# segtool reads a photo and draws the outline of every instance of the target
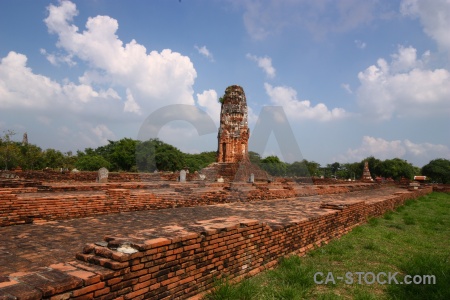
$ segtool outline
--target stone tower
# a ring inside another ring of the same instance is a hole
[[[249,132],[247,116],[248,111],[245,94],[243,88],[237,85],[226,87],[225,94],[221,100],[220,128],[218,134],[218,150],[217,163],[236,163],[248,160],[248,141],[250,132]]]
[[[368,182],[368,181],[372,182],[373,180],[373,179],[370,172],[369,168],[368,161],[365,161],[364,166],[363,174],[361,180],[364,181]]]
[[[22,146],[24,146],[28,145],[28,137],[26,131],[23,135]]]

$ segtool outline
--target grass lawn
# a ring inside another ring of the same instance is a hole
[[[386,213],[383,217],[371,219],[367,224],[357,227],[353,231],[337,240],[310,252],[304,257],[293,256],[281,259],[278,268],[263,273],[234,285],[223,281],[218,283],[215,292],[207,295],[205,299],[410,299],[450,299],[450,194],[442,193],[433,193],[415,200],[410,200],[393,212]],[[422,279],[413,275],[435,275],[435,284],[403,284],[405,275],[411,275],[410,281]],[[387,284],[389,273],[399,273],[394,277],[398,283],[392,278],[391,284]],[[379,284],[374,276],[378,275],[380,280],[386,284]],[[315,283],[314,278],[317,272],[316,281],[321,281],[322,285]],[[343,277],[342,281],[336,277]],[[362,275],[355,272],[364,272]]]

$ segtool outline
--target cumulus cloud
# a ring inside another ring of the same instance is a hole
[[[345,110],[341,108],[334,108],[330,110],[326,105],[322,103],[312,106],[310,100],[299,100],[297,97],[297,93],[293,88],[284,86],[278,86],[274,87],[267,83],[264,84],[266,92],[269,96],[271,101],[274,105],[278,105],[282,106],[289,117],[295,120],[305,120],[330,121],[343,118],[347,116],[347,114]]]
[[[196,48],[199,53],[211,61],[215,61],[214,60],[212,53],[208,50],[206,46],[198,47],[197,45],[193,46]]]
[[[357,97],[359,105],[367,115],[380,120],[386,120],[396,116],[400,117],[409,116],[421,116],[435,114],[448,114],[450,110],[450,73],[445,69],[431,69],[427,68],[427,62],[430,54],[428,50],[418,59],[416,49],[410,46],[409,47],[399,46],[398,52],[392,55],[390,64],[383,58],[378,59],[377,64],[369,67],[358,75],[360,85],[357,91]]]
[[[73,60],[73,56],[72,54],[64,55],[49,53],[44,49],[40,48],[40,53],[45,56],[48,61],[53,65],[58,67],[61,63],[66,64],[72,67],[76,65],[77,63]]]
[[[130,112],[134,113],[141,114],[141,110],[139,105],[136,102],[130,90],[131,89],[126,89],[127,99],[124,105],[124,111],[126,112]]]
[[[349,162],[360,161],[366,157],[373,156],[382,160],[395,158],[399,158],[411,160],[418,162],[422,165],[437,157],[444,158],[450,158],[450,151],[449,147],[441,144],[423,143],[414,143],[407,139],[403,140],[397,140],[389,141],[382,138],[378,138],[369,136],[364,136],[360,146],[354,149],[348,149],[346,153],[337,157],[336,160],[342,162]]]
[[[44,110],[54,110],[63,108],[67,110],[79,111],[85,103],[101,100],[114,100],[120,98],[113,89],[95,91],[91,86],[83,84],[78,85],[72,82],[61,84],[45,76],[34,73],[27,65],[27,58],[25,55],[11,51],[7,56],[1,59],[0,64],[0,107],[4,109],[19,107],[27,109]]]
[[[274,67],[272,66],[272,62],[271,58],[267,56],[261,57],[256,56],[248,53],[246,56],[249,59],[253,61],[257,62],[258,67],[260,67],[265,73],[269,78],[274,78],[276,73],[276,71]]]
[[[124,44],[116,34],[119,26],[118,21],[108,16],[99,16],[88,18],[85,31],[80,32],[78,27],[73,24],[73,20],[78,14],[75,4],[69,1],[63,1],[57,6],[51,4],[48,8],[49,15],[44,21],[48,28],[49,32],[58,36],[57,46],[69,54],[86,62],[91,67],[82,77],[83,82],[93,84],[105,84],[121,86],[129,90],[129,93],[133,95],[134,101],[143,111],[151,111],[164,105],[177,103],[184,104],[194,104],[192,85],[197,75],[192,63],[189,58],[169,49],[165,49],[160,52],[152,51],[147,54],[147,49],[136,41],[132,40],[128,43]],[[131,109],[130,102],[123,108],[137,112],[135,108]]]
[[[405,16],[409,16],[415,18],[419,18],[426,34],[436,41],[441,50],[450,52],[450,36],[449,32],[450,24],[450,1],[446,0],[436,0],[432,1],[420,0],[402,0],[400,7],[400,12]]]
[[[96,16],[88,18],[84,28],[80,29],[73,23],[78,14],[76,5],[68,0],[47,6],[48,16],[43,20],[50,34],[56,35],[58,50],[53,53],[41,48],[41,52],[53,66],[72,66],[76,64],[79,69],[85,68],[84,73],[79,77],[77,82],[69,79],[58,80],[34,72],[27,64],[28,59],[25,55],[12,51],[0,59],[0,109],[4,113],[20,111],[22,116],[30,115],[28,126],[32,126],[32,120],[38,125],[50,125],[48,134],[52,139],[42,138],[41,142],[48,146],[73,148],[96,147],[115,137],[115,131],[126,130],[118,123],[126,121],[136,127],[144,116],[161,107],[171,104],[195,104],[193,93],[193,85],[197,75],[193,65],[188,57],[168,49],[160,51],[149,51],[135,40],[125,43],[117,35],[118,21],[108,16]]]
[[[213,119],[217,126],[219,123],[220,117],[221,105],[218,100],[218,96],[216,91],[212,89],[208,90],[207,90],[200,94],[197,94],[197,102],[201,108],[205,110],[208,115]]]

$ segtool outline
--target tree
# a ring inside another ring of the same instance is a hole
[[[372,176],[373,177],[379,176],[382,174],[381,165],[382,161],[372,156],[366,158],[360,163],[361,165],[361,170],[365,169],[364,168],[364,162],[367,161],[368,161],[369,169]],[[362,173],[361,171],[361,175],[362,177]]]
[[[404,177],[409,179],[413,179],[415,169],[412,165],[406,161],[399,158],[392,159],[387,159],[379,164],[379,173],[377,174],[387,178],[393,178],[394,180],[398,180]]]
[[[270,175],[277,176],[282,176],[286,175],[287,167],[286,163],[282,162],[277,156],[269,156],[261,160],[261,168],[268,172]]]
[[[261,162],[261,155],[256,152],[252,151],[249,151],[248,154],[250,162],[254,164],[259,165]]]
[[[4,169],[8,171],[8,168],[13,166],[13,163],[17,158],[19,154],[19,150],[17,146],[14,142],[11,141],[11,137],[15,135],[16,134],[14,131],[10,130],[5,130],[3,135],[0,139],[0,157],[2,160],[4,165]]]
[[[147,141],[139,143],[136,148],[136,155],[135,153],[137,170],[141,172],[153,172],[154,170],[175,171],[180,170],[186,167],[185,154],[175,147],[165,143],[157,139],[151,139]]]
[[[43,153],[42,157],[43,163],[44,166],[50,168],[60,168],[65,167],[64,164],[64,156],[62,152],[58,150],[53,149],[49,148],[51,149],[46,149]]]
[[[111,151],[112,153],[106,157],[110,162],[114,170],[118,170],[129,171],[136,165],[136,148],[139,142],[128,138],[124,138],[116,142],[109,141],[110,145],[107,146],[112,147],[112,151],[108,150],[108,152]]]
[[[350,179],[354,179],[358,178],[358,179],[362,177],[363,169],[363,164],[356,162],[354,163],[346,163],[342,165],[342,172],[339,176],[342,178]]]
[[[28,144],[24,145],[20,145],[22,157],[22,166],[26,169],[28,170],[41,169],[44,167],[43,162],[43,156],[42,149],[39,147],[35,145],[31,144]]]
[[[438,183],[449,184],[450,182],[450,160],[441,158],[430,161],[427,165],[423,166],[421,171],[423,176],[424,175],[430,177],[431,179],[432,180]]]
[[[287,165],[287,174],[291,175],[290,176],[309,177],[310,175],[308,168],[308,167],[305,160],[300,161],[302,162],[296,161],[291,164]]]
[[[216,161],[217,152],[215,151],[210,151],[208,152],[203,152],[199,154],[184,154],[184,158],[185,164],[188,168],[190,172],[198,171],[210,164]]]
[[[80,170],[87,171],[94,171],[99,169],[103,167],[109,169],[111,165],[106,159],[99,155],[84,155],[77,160],[75,164],[76,168]]]

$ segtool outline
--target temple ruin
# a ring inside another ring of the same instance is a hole
[[[243,88],[236,85],[228,87],[222,100],[220,119],[220,126],[218,134],[218,149],[217,162],[222,163],[236,163],[244,160],[248,160],[248,146],[249,132],[247,116],[248,112],[245,94]]]
[[[373,182],[373,179],[370,172],[369,168],[368,161],[365,161],[364,165],[363,174],[361,180],[367,182]]]

